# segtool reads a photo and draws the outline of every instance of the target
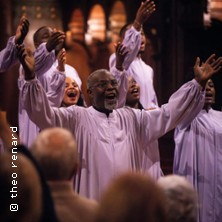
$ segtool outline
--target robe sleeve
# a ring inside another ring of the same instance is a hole
[[[141,32],[136,30],[133,26],[128,30],[126,32],[124,38],[123,43],[122,43],[128,52],[128,53],[123,63],[123,68],[127,71],[129,67],[132,62],[138,54],[141,44]],[[116,64],[116,58],[114,53],[110,58],[109,64],[110,68],[110,71]]]
[[[4,49],[0,51],[0,72],[3,72],[10,68],[10,66],[14,64],[17,60],[17,52],[15,42],[15,37],[13,36],[14,37],[10,37],[5,48]]]
[[[119,90],[118,107],[119,108],[123,107],[124,106],[126,101],[126,97],[128,90],[129,85],[128,82],[128,76],[126,72],[125,73],[125,69],[124,71],[120,71],[114,67],[111,70],[112,75],[114,76],[118,83]]]
[[[167,104],[162,105],[161,108],[153,110],[147,111],[143,109],[140,116],[139,114],[140,130],[141,140],[147,144],[152,141],[160,137],[181,123],[185,123],[193,120],[201,110],[204,104],[205,93],[200,85],[199,85],[194,78],[193,80],[185,84],[171,96]]]
[[[51,82],[50,81],[49,89],[46,94],[47,94],[48,100],[49,98],[50,105],[56,107],[60,107],[64,96],[65,86],[65,81],[66,77],[65,72],[62,72],[58,71],[54,66],[53,68]]]
[[[55,61],[56,60],[55,51],[53,50],[50,52],[49,53],[46,47],[46,43],[42,43],[36,50],[34,54],[35,60],[35,71],[38,78],[48,71],[51,67]]]
[[[34,80],[26,81],[26,82],[23,87],[22,92],[22,101],[30,119],[41,129],[52,127],[56,126],[66,128],[72,131],[73,133],[75,127],[76,119],[77,119],[75,114],[78,109],[76,106],[71,106],[67,108],[62,108],[64,107],[59,108],[51,107],[46,94],[40,83],[38,79],[32,79]]]
[[[64,96],[65,86],[65,80],[66,76],[64,72],[61,72],[56,69],[57,68],[52,66],[51,70],[50,68],[51,73],[47,73],[47,76],[45,76],[39,80],[46,93],[46,95],[48,98],[50,105],[54,107],[60,107]],[[26,82],[26,81],[24,78],[24,71],[21,65],[19,70],[20,74],[20,75],[18,79],[18,87],[20,92],[21,92],[23,87]],[[45,84],[42,83],[45,82]],[[47,88],[46,86],[47,84]],[[45,85],[45,89],[44,87]]]

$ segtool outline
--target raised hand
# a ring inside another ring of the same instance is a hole
[[[65,71],[66,57],[66,52],[64,48],[61,50],[60,50],[57,56],[58,64],[57,68],[60,72],[64,72]]]
[[[123,67],[122,65],[124,61],[127,54],[128,54],[128,50],[127,52],[126,49],[119,41],[116,46],[115,44],[116,52],[116,68],[121,71],[123,71]]]
[[[198,83],[204,87],[205,87],[207,81],[216,73],[221,69],[222,65],[222,57],[220,57],[216,59],[215,60],[215,56],[217,55],[213,54],[205,61],[207,62],[203,63],[200,66],[200,59],[201,58],[197,57],[194,67],[194,70],[195,78]]]
[[[19,24],[16,31],[15,38],[15,44],[22,44],[29,30],[29,24],[30,24],[27,18],[23,16],[20,20]]]
[[[141,4],[137,12],[136,17],[134,21],[133,25],[138,31],[142,28],[141,27],[146,20],[152,15],[155,10],[155,3],[153,1],[147,0],[145,2],[141,2]]]
[[[49,38],[46,44],[46,47],[49,52],[50,52],[57,47],[59,46],[57,45],[62,45],[64,43],[65,37],[65,33],[61,31],[55,31]]]
[[[18,57],[23,67],[25,74],[25,80],[30,80],[35,78],[35,74],[34,72],[35,66],[35,62],[33,54],[31,50],[30,49],[26,49],[23,45],[17,45],[16,47],[17,49]]]

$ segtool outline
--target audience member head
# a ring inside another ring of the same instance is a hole
[[[128,91],[126,97],[126,105],[133,108],[137,108],[142,109],[142,106],[139,101],[140,97],[140,87],[138,83],[136,82],[134,78],[130,76],[131,77],[128,77],[129,82],[129,86]]]
[[[165,208],[164,195],[161,190],[154,181],[150,178],[144,175],[136,173],[127,173],[115,179],[110,185],[102,197],[96,219],[96,222],[162,222],[166,221],[165,214]]]
[[[121,29],[119,34],[120,36],[120,41],[122,42],[125,36],[126,31],[130,29],[131,28],[133,24],[131,23],[127,23],[129,24],[125,24]],[[146,37],[143,29],[141,26],[141,46],[139,52],[140,53],[144,52],[145,51],[146,39]]]
[[[171,222],[196,222],[197,220],[197,194],[193,187],[192,186],[184,177],[175,175],[170,175],[165,177],[161,177],[158,181],[158,183],[165,193],[165,194],[167,198],[167,204],[166,204],[168,220]]]
[[[53,31],[50,27],[44,26],[42,27],[41,27],[34,33],[33,38],[34,43],[35,47],[36,48],[44,42],[47,42],[50,36],[52,35]]]
[[[97,109],[102,112],[108,113],[115,109],[117,105],[118,93],[118,85],[116,80],[111,73],[107,70],[103,69],[99,69],[94,72],[88,77],[87,84],[87,91],[92,105]]]
[[[0,155],[0,221],[7,221],[28,222],[30,221],[37,222],[40,220],[42,203],[42,192],[40,184],[40,180],[37,172],[30,160],[24,156],[20,154],[14,154],[13,156],[9,153],[5,152]]]
[[[78,157],[76,145],[76,141],[75,140],[70,132],[64,129],[60,128],[50,128],[42,131],[41,132],[36,139],[31,148],[31,152],[38,162],[42,168],[47,180],[50,181],[58,181],[71,180],[72,176],[77,172],[78,166]]]

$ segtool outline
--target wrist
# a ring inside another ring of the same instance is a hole
[[[51,52],[52,50],[46,43],[46,48],[48,52]]]
[[[65,67],[63,66],[58,66],[57,69],[58,71],[63,72],[65,71]]]
[[[133,25],[136,30],[140,31],[142,27],[142,23],[140,22],[136,19],[135,18]]]
[[[118,65],[116,65],[116,69],[120,71],[123,71],[123,67]]]
[[[30,75],[25,75],[25,79],[26,81],[33,80],[35,77],[35,73],[34,72],[32,73],[28,74]]]

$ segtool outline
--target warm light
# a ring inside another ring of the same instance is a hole
[[[71,19],[71,20],[68,26],[69,26],[69,30],[71,31],[71,39],[74,40],[82,41],[83,42],[85,38],[84,37],[84,18],[81,10],[79,9],[75,9],[72,14]]]
[[[105,36],[106,38],[105,32],[106,28],[105,23],[105,14],[103,9],[101,5],[97,4],[91,10],[88,22],[87,21],[88,27],[87,34],[85,35],[87,44],[90,44],[93,39],[101,41],[105,41]]]

